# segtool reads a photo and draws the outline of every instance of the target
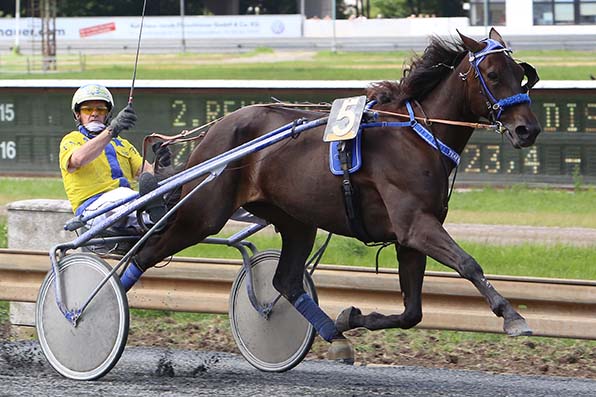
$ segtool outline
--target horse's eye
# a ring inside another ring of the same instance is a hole
[[[492,80],[497,80],[498,78],[498,74],[492,71],[487,74],[487,77]]]

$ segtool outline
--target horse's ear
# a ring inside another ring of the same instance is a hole
[[[529,91],[540,79],[537,72],[535,68],[529,64],[525,62],[520,62],[519,65],[524,69],[524,73],[527,79],[527,83],[523,86],[523,88],[525,92],[529,92]]]
[[[489,38],[494,40],[497,41],[503,45],[503,47],[507,47],[502,37],[493,26],[491,29],[489,33]]]
[[[458,30],[456,30],[460,37],[462,41],[465,48],[469,51],[473,53],[476,53],[482,50],[485,46],[485,44],[479,42],[471,38],[464,35]]]

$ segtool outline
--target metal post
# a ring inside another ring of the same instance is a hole
[[[489,11],[488,13],[489,0],[484,0],[484,15],[483,15],[485,31],[485,37],[488,36],[488,27],[489,21],[488,23]]]
[[[304,22],[306,18],[305,11],[305,0],[300,0],[300,5],[301,23],[301,36],[304,37]]]
[[[180,0],[180,7],[181,27],[181,36],[182,52],[186,52],[185,31],[184,21],[185,11],[185,0]]]
[[[336,51],[336,0],[332,0],[332,49],[331,49],[334,54]]]
[[[13,52],[17,54],[20,54],[20,0],[15,0],[15,31],[16,31],[14,47]]]

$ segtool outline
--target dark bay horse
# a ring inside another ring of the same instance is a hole
[[[342,179],[329,171],[329,146],[322,141],[323,128],[314,129],[250,155],[232,164],[215,180],[207,185],[181,207],[161,233],[151,238],[135,258],[138,267],[145,270],[164,258],[219,232],[236,209],[242,207],[273,224],[282,236],[282,253],[274,278],[274,287],[310,321],[321,336],[329,341],[340,339],[343,331],[358,327],[370,329],[413,327],[422,320],[421,292],[427,256],[455,270],[463,277],[471,281],[487,301],[492,311],[504,320],[504,331],[510,335],[529,335],[531,331],[525,320],[485,277],[479,264],[454,241],[442,226],[447,213],[449,186],[448,177],[456,165],[452,160],[428,144],[408,127],[390,127],[367,128],[362,135],[363,166],[351,179],[359,191],[363,224],[369,236],[377,242],[394,242],[399,266],[399,279],[405,307],[404,313],[385,316],[379,313],[364,314],[352,307],[344,310],[334,322],[305,294],[303,287],[304,264],[313,246],[317,228],[346,236],[355,236],[347,219],[341,189]],[[488,40],[478,41],[460,34],[461,40],[449,42],[434,37],[422,56],[414,58],[399,83],[383,82],[368,88],[368,97],[379,101],[372,110],[405,113],[407,103],[413,103],[416,116],[472,122],[485,118],[501,126],[501,130],[516,148],[532,145],[540,131],[540,125],[531,110],[526,92],[538,78],[530,65],[515,62],[500,35],[492,28]],[[319,119],[322,113],[273,106],[243,108],[226,116],[209,130],[202,142],[191,155],[187,167],[193,166],[299,118]],[[473,131],[470,126],[435,123],[430,128],[435,137],[457,153],[463,151]],[[183,186],[182,195],[188,194],[201,180]],[[381,121],[404,121],[396,116],[381,115]],[[523,85],[524,73],[528,78],[528,84]]]

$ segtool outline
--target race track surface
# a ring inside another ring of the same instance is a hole
[[[305,361],[289,372],[283,373],[264,373],[255,369],[240,356],[224,353],[197,351],[175,351],[159,348],[128,348],[114,369],[101,380],[89,382],[73,381],[62,377],[49,366],[36,342],[0,342],[0,396],[72,396],[174,396],[183,395],[204,396],[369,396],[386,395],[421,396],[593,396],[596,389],[596,381],[572,378],[536,377],[491,374],[473,371],[460,371],[411,367],[356,367],[322,361]]]

